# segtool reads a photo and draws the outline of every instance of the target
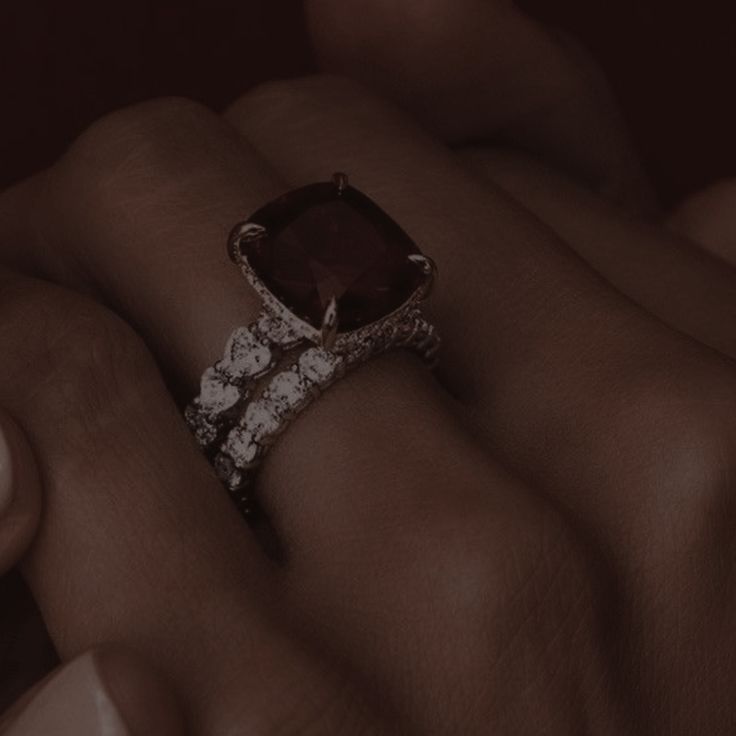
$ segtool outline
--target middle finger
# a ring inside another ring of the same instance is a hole
[[[0,201],[0,240],[5,256],[29,257],[44,274],[78,287],[90,285],[137,327],[174,379],[192,396],[203,368],[220,358],[229,332],[257,316],[257,299],[227,258],[225,244],[229,227],[287,188],[260,156],[224,121],[194,103],[175,100],[153,103],[116,114],[98,123],[74,145],[66,157],[44,176],[13,191]],[[440,514],[449,507],[482,508],[490,503],[477,468],[486,460],[459,428],[452,404],[413,356],[393,355],[378,359],[340,382],[277,443],[260,474],[260,494],[289,541],[319,539],[326,518],[334,531],[330,538],[352,534],[356,526],[387,519],[414,518],[419,507]],[[444,490],[457,477],[465,479],[458,494],[450,497]],[[30,251],[13,252],[13,243],[27,242],[33,234],[36,244]]]

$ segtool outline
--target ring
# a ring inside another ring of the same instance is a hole
[[[429,295],[437,276],[435,264],[377,204],[349,184],[346,174],[336,173],[331,182],[313,184],[294,190],[266,205],[233,229],[228,240],[228,254],[263,301],[261,313],[251,325],[235,329],[227,343],[223,358],[203,373],[199,394],[185,410],[185,418],[196,439],[213,464],[218,475],[244,513],[252,509],[255,472],[275,439],[304,408],[347,372],[389,349],[407,348],[419,354],[430,367],[434,367],[441,343],[438,333],[419,308]]]

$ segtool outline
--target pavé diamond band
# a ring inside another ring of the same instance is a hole
[[[436,331],[421,312],[420,305],[429,294],[436,275],[434,264],[384,211],[349,184],[344,174],[335,174],[332,182],[310,185],[286,194],[263,208],[233,230],[228,244],[230,256],[262,299],[262,314],[249,326],[236,329],[228,341],[223,358],[203,374],[200,394],[184,412],[189,426],[241,509],[247,511],[253,500],[253,480],[256,469],[273,442],[295,416],[341,376],[380,353],[397,348],[412,349],[433,365],[441,343]]]
[[[202,376],[199,396],[186,408],[185,417],[202,449],[208,450],[212,447],[232,423],[238,420],[244,406],[257,386],[258,380],[272,370],[284,353],[298,344],[300,340],[288,330],[288,326],[264,310],[256,321],[248,327],[237,328],[230,336],[222,360],[206,370]]]
[[[436,331],[417,311],[410,315],[402,315],[402,326],[398,329],[388,328],[356,349],[340,354],[313,345],[299,355],[298,359],[272,377],[268,376],[265,388],[258,398],[248,403],[237,425],[230,430],[219,448],[214,461],[218,475],[243,508],[250,502],[254,473],[269,447],[292,419],[339,378],[349,371],[386,350],[400,348],[413,349],[430,363],[440,345]]]

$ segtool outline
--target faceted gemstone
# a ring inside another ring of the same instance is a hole
[[[233,493],[239,490],[244,480],[242,472],[236,468],[234,461],[227,455],[220,453],[215,460],[215,470],[218,477],[226,486]]]
[[[290,347],[299,342],[299,336],[293,332],[287,323],[269,314],[263,314],[259,319],[257,323],[257,330],[269,341],[286,348]]]
[[[287,410],[297,408],[306,396],[308,390],[302,378],[296,370],[288,370],[280,373],[274,377],[269,385],[265,395],[278,404],[280,408]]]
[[[185,417],[190,429],[201,446],[207,447],[213,443],[217,437],[217,427],[215,423],[195,406],[188,406],[185,411]]]
[[[241,398],[239,389],[235,386],[228,384],[215,368],[208,368],[202,376],[199,401],[199,405],[206,414],[220,414],[235,406]]]
[[[255,213],[250,220],[265,227],[268,234],[263,238],[243,244],[242,251],[254,271],[268,289],[296,315],[319,329],[325,310],[333,296],[338,300],[339,332],[347,332],[374,322],[402,306],[422,284],[424,278],[420,266],[408,260],[409,256],[421,253],[407,234],[370,199],[350,186],[340,192],[335,183],[319,183],[286,194]]]
[[[307,349],[300,357],[298,363],[300,373],[308,380],[318,383],[328,380],[333,376],[340,360],[340,358],[334,354],[321,348],[316,347]]]
[[[229,379],[233,381],[257,377],[270,367],[274,357],[268,345],[263,342],[263,338],[254,334],[250,328],[238,328],[233,332],[226,347],[224,359],[217,364],[217,368]]]
[[[278,430],[279,426],[279,422],[278,417],[274,414],[273,407],[264,399],[262,398],[250,403],[245,412],[243,419],[243,424],[252,434],[256,440],[262,439],[272,434]]]
[[[259,449],[252,434],[248,431],[239,427],[232,430],[229,435],[223,448],[227,455],[234,460],[236,468],[246,468],[256,459]]]

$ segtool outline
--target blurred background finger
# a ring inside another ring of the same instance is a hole
[[[183,720],[173,695],[162,679],[133,655],[117,649],[99,649],[81,655],[46,678],[29,692],[9,711],[0,718],[0,735],[5,736],[152,736],[179,736],[185,733]]]
[[[459,147],[470,144],[503,144],[526,151],[573,175],[595,191],[636,210],[649,210],[654,205],[651,190],[633,151],[612,94],[601,72],[580,44],[564,34],[544,27],[507,0],[348,0],[309,0],[305,6],[315,48],[324,70],[354,77],[400,104],[450,145]]]
[[[567,177],[528,156],[507,150],[472,147],[459,154],[465,164],[494,188],[501,188],[535,215],[614,286],[663,320],[727,355],[736,357],[736,261],[728,263],[729,232],[736,230],[736,220],[729,210],[733,193],[719,189],[694,200],[678,212],[669,233],[660,222],[646,222],[611,205]]]
[[[675,232],[683,235],[733,266],[736,266],[736,179],[727,179],[719,182],[689,197],[674,210],[669,219],[669,226]]]

